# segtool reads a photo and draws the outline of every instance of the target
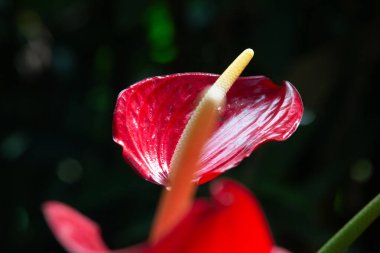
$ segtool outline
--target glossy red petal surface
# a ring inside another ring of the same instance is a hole
[[[162,239],[149,253],[160,253],[164,252],[169,253],[181,252],[186,253],[208,253],[212,252],[225,253],[233,252],[246,253],[270,253],[273,247],[273,243],[267,223],[258,203],[247,189],[235,182],[227,180],[222,180],[212,185],[212,198],[209,202],[198,200],[192,210],[184,219],[167,237]]]
[[[114,113],[113,132],[114,140],[122,146],[125,159],[146,179],[155,183],[165,185],[168,177],[168,168],[176,145],[197,103],[199,97],[206,88],[214,83],[218,76],[210,74],[198,73],[186,73],[145,79],[122,91],[119,95]],[[222,113],[220,122],[203,151],[200,163],[200,169],[196,176],[196,180],[203,183],[238,164],[242,159],[248,156],[260,144],[269,140],[285,140],[295,131],[301,119],[303,111],[301,98],[296,90],[289,82],[284,82],[280,87],[276,85],[266,77],[260,76],[239,78],[228,93],[226,107]]]

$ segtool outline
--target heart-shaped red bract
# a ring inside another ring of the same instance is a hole
[[[101,236],[98,225],[74,209],[62,203],[55,201],[51,201],[44,204],[43,209],[46,220],[57,239],[68,252],[73,253],[196,253],[209,253],[213,252],[226,253],[234,252],[245,253],[285,253],[285,250],[275,247],[265,218],[257,201],[246,188],[231,180],[221,180],[214,183],[211,188],[211,199],[196,200],[192,208],[178,224],[165,236],[154,245],[146,243],[119,250],[110,250],[105,244]]]
[[[114,113],[113,130],[114,141],[123,147],[123,155],[133,168],[147,180],[163,185],[167,184],[170,163],[175,147],[203,92],[216,81],[218,75],[202,73],[185,73],[149,78],[141,81],[122,91],[119,95]],[[196,172],[195,180],[199,183],[204,183],[236,165],[244,158],[248,156],[261,144],[269,140],[285,140],[295,131],[301,120],[303,109],[301,98],[295,88],[287,81],[283,82],[281,86],[275,85],[269,78],[262,76],[240,77],[227,94],[226,106],[221,113],[220,122],[205,146],[203,150],[200,162],[200,169]]]

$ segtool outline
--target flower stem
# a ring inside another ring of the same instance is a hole
[[[327,241],[317,253],[340,253],[345,251],[362,233],[376,218],[380,216],[380,194],[379,194],[373,199],[361,210],[342,228],[328,241]]]
[[[167,188],[163,190],[151,231],[149,239],[152,244],[156,242],[170,231],[183,217],[191,207],[193,199],[197,186],[197,182],[194,182],[194,175],[198,168],[198,164],[201,156],[201,152],[217,123],[219,115],[220,108],[224,106],[226,93],[242,72],[254,55],[252,49],[247,49],[239,55],[207,91],[194,111],[179,140],[174,152],[169,169],[169,183]]]

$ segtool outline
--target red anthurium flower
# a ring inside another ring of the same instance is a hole
[[[175,226],[173,230],[153,245],[146,243],[129,248],[117,250],[108,249],[101,237],[98,225],[75,210],[59,202],[51,201],[44,204],[43,209],[45,217],[56,238],[69,253],[106,253],[110,252],[127,253],[207,253],[214,252],[225,253],[229,252],[250,253],[285,253],[289,251],[274,246],[267,223],[257,201],[246,188],[233,181],[227,180],[220,180],[211,185],[211,191],[212,198],[208,201],[202,199],[195,201],[193,206],[186,216]]]
[[[123,147],[123,155],[136,171],[146,179],[158,184],[166,185],[168,181],[169,167],[175,148],[199,98],[207,87],[213,84],[219,75],[200,73],[185,73],[149,78],[141,81],[122,91],[119,95],[114,113],[113,132],[114,140]],[[225,171],[235,166],[261,144],[269,140],[283,140],[289,137],[296,129],[302,116],[303,108],[301,99],[297,91],[290,83],[285,81],[280,87],[264,76],[240,77],[227,94],[227,100],[217,127],[203,149],[198,171],[195,177],[196,182],[203,183],[215,177]]]

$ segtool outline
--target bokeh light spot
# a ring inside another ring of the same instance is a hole
[[[28,146],[29,141],[26,135],[22,133],[15,133],[10,135],[2,142],[1,147],[1,152],[3,156],[4,157],[10,160],[11,160],[15,159],[19,157],[24,153]]]
[[[359,159],[361,160],[357,160],[352,166],[350,171],[350,175],[352,180],[361,183],[363,183],[369,180],[372,174],[373,168],[373,166],[370,160],[366,159]]]
[[[58,178],[62,181],[66,183],[74,183],[78,181],[81,177],[83,173],[83,168],[79,161],[75,159],[71,158],[66,158],[59,163],[56,171]]]
[[[194,29],[202,29],[208,25],[216,15],[216,3],[211,1],[196,0],[192,0],[192,1],[187,2],[186,14],[186,18],[187,24],[190,27]]]
[[[174,43],[174,35],[175,31],[173,21],[171,17],[167,6],[165,3],[159,2],[159,3],[152,5],[148,10],[146,18],[147,28],[147,34],[148,40],[150,44],[150,51],[152,60],[159,63],[166,63],[171,61],[176,58],[177,52]]]

